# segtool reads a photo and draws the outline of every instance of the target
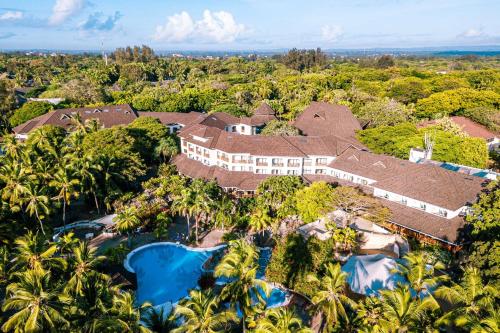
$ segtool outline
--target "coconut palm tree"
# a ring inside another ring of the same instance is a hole
[[[6,157],[14,161],[19,159],[22,153],[22,150],[23,146],[20,142],[20,141],[16,139],[14,134],[10,134],[8,135],[4,135],[2,139],[1,146],[2,150],[3,150]]]
[[[487,314],[482,318],[472,315],[466,315],[461,317],[457,319],[456,324],[457,326],[465,329],[473,333],[495,333],[500,332],[500,309],[498,306],[490,308]]]
[[[35,176],[31,174],[29,168],[15,161],[6,163],[3,164],[0,169],[0,181],[5,184],[1,192],[2,194],[1,198],[8,202],[9,206],[15,211],[20,209],[19,205],[20,199],[26,190],[27,184],[34,180]]]
[[[173,137],[167,136],[169,137],[161,138],[159,141],[154,150],[154,154],[156,158],[160,159],[162,162],[166,162],[171,158],[179,153],[179,149],[177,145],[177,143]]]
[[[63,308],[66,302],[64,297],[56,291],[54,291],[50,272],[39,270],[29,270],[24,272],[14,273],[17,282],[9,284],[6,290],[7,296],[2,307],[2,311],[12,311],[14,312],[1,327],[4,332],[37,332],[56,331],[63,328],[68,325],[68,321],[64,316]]]
[[[62,216],[64,227],[66,224],[66,208],[70,203],[72,198],[77,198],[79,194],[80,181],[74,177],[71,171],[65,167],[61,167],[55,174],[53,180],[49,182],[49,185],[55,188],[58,192],[57,196],[54,198],[63,202],[63,218]]]
[[[132,207],[128,207],[123,210],[119,212],[116,218],[116,228],[122,233],[127,233],[127,239],[128,247],[131,248],[131,232],[141,224],[141,222],[137,216],[136,208]]]
[[[57,242],[57,246],[60,254],[65,255],[67,255],[73,252],[74,248],[79,245],[79,240],[75,237],[73,232],[69,232],[64,234],[60,236]]]
[[[218,204],[216,210],[215,218],[215,222],[217,226],[221,226],[222,230],[225,230],[225,227],[232,225],[235,218],[236,211],[236,207],[233,201],[226,195],[224,195]]]
[[[420,251],[413,252],[410,252],[404,256],[403,261],[397,263],[396,268],[391,272],[400,274],[410,283],[411,287],[419,297],[429,293],[429,291],[437,287],[441,283],[447,280],[448,277],[445,275],[437,276],[435,271],[444,269],[446,267],[440,262],[432,262],[428,254]]]
[[[173,314],[177,318],[182,318],[182,325],[170,332],[175,333],[211,333],[227,331],[227,325],[233,322],[238,322],[238,316],[233,310],[219,310],[219,298],[211,291],[206,291],[192,290],[189,294],[189,298],[184,299],[175,309]]]
[[[295,312],[289,308],[280,307],[271,309],[265,311],[264,315],[257,321],[256,328],[252,331],[255,333],[312,333],[311,329],[303,326],[302,320],[296,316]]]
[[[8,273],[9,261],[10,263],[9,253],[6,246],[0,246],[0,288],[1,288],[7,283],[9,274]]]
[[[151,307],[151,304],[146,303],[138,307],[134,305],[135,301],[133,294],[129,292],[121,292],[114,295],[113,300],[113,305],[111,309],[111,312],[113,316],[112,323],[113,321],[113,327],[119,328],[119,332],[135,333],[139,332],[144,333],[150,332],[150,330],[140,324],[140,314]]]
[[[15,240],[16,260],[13,269],[14,271],[19,270],[23,270],[26,268],[29,270],[48,271],[53,268],[58,269],[62,269],[66,267],[66,262],[61,258],[55,256],[57,249],[57,245],[48,243],[45,239],[37,234],[33,234],[32,232],[28,232],[27,234]]]
[[[262,236],[268,228],[270,228],[273,223],[273,220],[269,214],[268,210],[266,209],[261,208],[257,208],[250,217],[249,225],[250,225],[252,230],[256,232],[261,232]]]
[[[481,275],[478,269],[473,267],[466,267],[463,277],[459,284],[454,284],[450,287],[446,286],[442,286],[437,289],[435,293],[436,297],[446,300],[453,305],[453,309],[440,318],[439,323],[448,324],[452,323],[466,325],[463,323],[471,321],[473,317],[477,318],[481,318],[487,313],[493,309],[495,305],[495,298],[498,297],[498,292],[494,287],[489,284],[485,285],[482,280]]]
[[[175,326],[173,321],[169,317],[167,313],[165,313],[164,308],[156,309],[152,307],[146,311],[145,315],[142,319],[145,326],[153,332],[158,333],[168,333],[172,331]]]
[[[69,263],[71,274],[72,274],[65,287],[65,292],[81,294],[83,287],[83,283],[90,275],[94,275],[103,280],[106,280],[106,275],[97,271],[97,267],[105,260],[105,256],[94,256],[95,249],[89,247],[88,243],[80,241],[78,245],[74,247],[71,255],[69,259]]]
[[[81,188],[82,192],[88,196],[92,196],[97,210],[97,213],[100,214],[100,210],[99,203],[97,196],[98,186],[97,176],[102,170],[102,168],[95,157],[95,156],[86,154],[82,158],[74,159],[72,165],[72,169],[75,170],[75,176],[80,180]]]
[[[268,284],[264,281],[257,278],[259,252],[257,248],[243,240],[237,240],[230,244],[229,252],[223,257],[220,263],[216,266],[214,274],[217,277],[224,277],[230,280],[223,288],[221,292],[221,299],[225,300],[229,300],[232,305],[238,307],[242,314],[243,322],[243,331],[246,331],[246,319],[260,310],[265,304],[264,294],[269,295],[270,290]]]
[[[321,314],[323,319],[321,327],[323,331],[330,328],[333,328],[338,321],[340,316],[346,316],[346,304],[354,307],[354,303],[345,294],[347,273],[341,271],[341,268],[339,264],[328,263],[325,269],[325,275],[320,279],[314,275],[308,275],[307,279],[309,282],[318,284],[317,292],[314,294],[311,300],[317,312]]]
[[[174,198],[174,200],[172,203],[172,210],[177,213],[185,217],[187,225],[187,234],[190,235],[190,219],[193,214],[194,193],[192,189],[187,187],[181,191],[180,196]]]
[[[40,186],[29,182],[26,186],[21,198],[20,199],[20,204],[25,207],[25,211],[31,216],[35,215],[35,216],[39,223],[41,231],[45,236],[45,233],[42,221],[49,213],[49,199],[46,194],[46,190]]]
[[[409,286],[399,286],[394,291],[388,290],[384,290],[380,292],[382,298],[381,302],[382,308],[382,319],[380,319],[380,323],[381,327],[391,332],[396,332],[400,333],[418,330],[417,328],[421,327],[429,311],[439,310],[439,306],[434,298],[428,296],[423,298],[413,298]]]

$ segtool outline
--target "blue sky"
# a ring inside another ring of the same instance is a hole
[[[146,44],[157,50],[262,50],[297,47],[302,48],[319,46],[324,49],[349,48],[463,46],[500,45],[500,0],[331,0],[152,0],[0,0],[0,49],[26,49],[37,48],[52,49],[97,50],[104,44],[105,49],[113,49],[120,46]]]

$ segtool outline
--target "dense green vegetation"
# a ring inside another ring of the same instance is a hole
[[[4,332],[242,332],[310,332],[311,318],[317,318],[322,332],[420,332],[424,331],[495,332],[499,330],[500,185],[494,181],[474,206],[464,229],[464,248],[455,256],[438,248],[417,244],[397,269],[410,284],[380,293],[380,297],[352,298],[339,264],[342,256],[358,252],[359,241],[354,230],[329,224],[333,237],[324,242],[312,237],[306,240],[293,231],[298,223],[313,221],[335,208],[344,209],[350,217],[361,216],[383,224],[390,215],[377,201],[354,188],[333,186],[323,183],[304,184],[300,176],[271,177],[260,184],[254,198],[234,198],[211,181],[187,179],[167,163],[178,151],[178,139],[154,118],[139,118],[129,125],[102,129],[96,121],[83,122],[75,116],[71,133],[51,125],[34,130],[25,142],[16,141],[11,134],[1,139],[0,174],[0,295],[2,302],[0,324]],[[22,103],[14,89],[32,87],[24,97],[62,97],[67,99],[57,108],[128,103],[138,110],[181,112],[195,111],[224,112],[247,117],[263,101],[267,101],[281,119],[263,128],[264,135],[295,135],[297,131],[288,123],[312,101],[325,101],[347,105],[366,128],[357,135],[371,150],[407,159],[410,147],[422,147],[425,133],[434,140],[434,159],[481,167],[489,166],[484,140],[468,137],[444,116],[463,115],[496,131],[500,126],[499,100],[500,76],[497,58],[394,58],[330,59],[319,50],[292,50],[289,54],[271,58],[181,59],[157,57],[149,47],[117,49],[107,65],[98,56],[72,55],[42,58],[15,54],[0,54],[0,127],[3,131],[49,111],[54,106],[41,102]],[[231,280],[226,285],[192,290],[169,317],[147,305],[134,304],[134,294],[112,280],[112,271],[122,266],[124,256],[137,244],[137,227],[160,240],[169,240],[168,228],[179,215],[192,222],[186,242],[196,246],[205,231],[218,228],[224,232],[223,240],[234,240],[213,274]],[[97,255],[88,245],[69,234],[51,242],[53,228],[76,220],[99,216],[106,212],[117,212],[116,231],[123,235],[124,242]],[[257,275],[259,249],[249,239],[262,246],[273,246],[273,254],[265,278],[304,296],[308,307],[266,309],[255,288],[269,289]],[[415,123],[427,118],[442,119],[432,127],[418,128]]]

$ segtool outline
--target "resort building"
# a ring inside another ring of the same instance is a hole
[[[347,107],[325,103],[314,102],[306,108],[293,124],[301,132],[301,136],[263,136],[258,134],[266,123],[276,118],[272,109],[266,104],[262,104],[251,117],[237,117],[224,113],[206,114],[202,113],[136,112],[124,105],[111,107],[57,110],[32,120],[14,129],[17,137],[24,138],[31,129],[46,124],[60,125],[66,128],[71,126],[71,114],[78,113],[83,119],[96,118],[106,127],[128,123],[137,117],[151,116],[156,118],[180,138],[181,153],[172,160],[180,173],[193,178],[215,179],[226,191],[241,195],[252,195],[262,180],[273,175],[294,175],[303,177],[306,182],[323,181],[357,187],[379,199],[382,204],[392,211],[391,224],[394,228],[454,247],[460,244],[460,231],[464,225],[464,218],[488,180],[477,176],[452,171],[439,165],[427,163],[416,163],[370,152],[355,138],[355,132],[361,128],[358,122]]]

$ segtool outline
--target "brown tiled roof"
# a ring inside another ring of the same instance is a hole
[[[161,123],[165,125],[174,124],[180,124],[186,126],[203,121],[207,115],[199,112],[179,113],[181,112],[138,112],[139,117],[151,117],[159,119]]]
[[[371,153],[353,148],[349,148],[329,164],[330,167],[368,178],[377,181],[372,186],[391,192],[399,194],[418,200],[434,204],[438,206],[453,210],[458,209],[468,203],[475,202],[478,194],[483,188],[485,184],[485,179],[454,172],[445,169],[438,166],[418,164],[388,156]]]
[[[275,112],[267,103],[263,102],[254,112],[253,114],[254,116],[259,115],[275,115]]]
[[[73,126],[72,117],[78,113],[83,121],[90,119],[98,119],[101,125],[105,127],[109,127],[117,125],[125,125],[130,123],[139,116],[128,104],[123,104],[121,105],[112,105],[96,107],[82,108],[57,109],[35,118],[14,128],[14,132],[18,134],[25,134],[34,129],[44,125],[53,125],[62,127],[68,129]]]
[[[358,147],[354,141],[333,136],[323,137],[287,136],[270,136],[248,135],[241,135],[224,131],[214,127],[209,127],[202,124],[197,124],[184,129],[178,134],[187,141],[208,148],[217,149],[229,153],[236,153],[249,154],[261,156],[279,156],[302,157],[310,155],[331,156],[335,156],[340,154],[348,148],[353,146]],[[194,138],[194,136],[206,138],[206,141],[201,141]]]
[[[500,134],[490,130],[484,126],[475,122],[468,118],[461,116],[454,116],[449,119],[462,128],[463,131],[472,137],[484,138],[486,140],[491,139],[496,137],[500,137]],[[421,127],[425,127],[437,124],[435,119],[430,121],[424,121],[417,126]]]
[[[355,131],[360,130],[361,126],[347,106],[337,105],[321,102],[312,102],[297,118],[295,121],[294,126],[301,130],[304,135],[319,136],[326,136],[333,135],[345,138],[355,138]]]
[[[392,213],[391,222],[408,229],[425,234],[433,238],[453,244],[458,246],[461,242],[461,232],[465,225],[464,218],[459,216],[449,219],[430,214],[393,202],[380,199],[380,203],[390,209]]]
[[[208,180],[216,180],[221,187],[228,188],[237,188],[243,191],[254,191],[263,180],[271,176],[272,175],[258,175],[251,172],[231,172],[216,166],[206,166],[200,162],[189,159],[184,155],[178,155],[172,159],[172,163],[176,165],[177,169],[180,173],[193,178],[200,178]]]

